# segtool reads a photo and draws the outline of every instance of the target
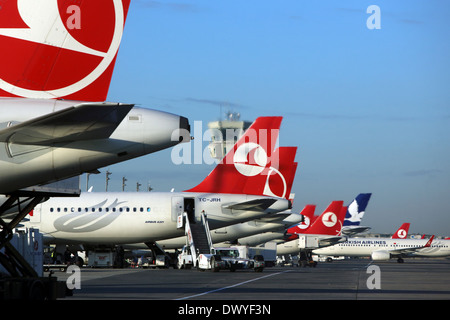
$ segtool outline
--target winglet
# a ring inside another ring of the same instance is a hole
[[[433,240],[435,236],[433,235],[428,241],[425,245],[424,247],[430,247]]]

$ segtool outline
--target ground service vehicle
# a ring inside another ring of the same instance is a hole
[[[276,243],[274,242],[267,242],[264,246],[258,247],[242,246],[244,245],[236,246],[232,246],[239,250],[239,256],[244,257],[248,259],[254,259],[258,256],[262,256],[264,261],[264,266],[267,267],[275,266],[277,258]]]
[[[221,259],[224,263],[225,268],[233,272],[239,269],[253,269],[257,272],[262,272],[264,268],[265,264],[264,263],[264,259],[262,255],[256,255],[253,259],[249,259],[244,257],[240,257],[239,250],[233,246],[228,248],[214,248],[213,250],[217,256],[221,256]]]
[[[189,269],[192,267],[193,263],[192,257],[189,246],[183,246],[182,250],[180,254],[178,254],[177,265],[178,269]]]

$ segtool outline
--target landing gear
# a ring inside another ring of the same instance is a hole
[[[301,250],[300,253],[299,258],[301,268],[302,267],[316,267],[317,263],[317,262],[312,259],[312,254],[311,250]]]

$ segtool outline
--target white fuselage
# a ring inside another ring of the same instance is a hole
[[[442,257],[450,255],[450,240],[433,240],[430,247],[421,248],[430,240],[426,239],[402,239],[380,238],[351,238],[345,242],[331,246],[313,250],[313,254],[336,256],[365,257],[371,257],[374,252],[382,252],[387,253],[392,256],[428,257]],[[406,249],[414,249],[417,248],[419,249],[412,251]]]
[[[185,118],[165,112],[133,107],[127,115],[107,139],[91,139],[87,140],[55,143],[48,145],[16,144],[7,142],[0,142],[0,171],[2,175],[0,182],[0,194],[6,194],[23,188],[68,178],[112,164],[120,162],[164,149],[180,143],[178,137],[173,138],[174,131],[180,129],[180,124],[187,122],[179,120]],[[20,123],[64,109],[68,108],[80,102],[42,99],[0,98],[0,130],[7,128],[12,125]]]
[[[286,255],[290,254],[292,255],[296,255],[299,253],[300,249],[300,241],[297,237],[297,239],[295,239],[283,242],[277,244],[277,255]],[[339,237],[337,236],[328,235],[316,234],[304,234],[310,237],[315,237],[318,239],[319,243],[324,240],[334,237]],[[342,241],[346,238],[343,238],[343,236],[341,241]]]
[[[292,214],[281,221],[267,221],[263,218],[229,225],[225,227],[212,229],[211,232],[211,239],[214,245],[216,244],[228,241],[234,241],[238,240],[241,245],[250,245],[250,242],[244,239],[255,237],[259,234],[269,234],[270,231],[278,231],[277,236],[283,235],[286,228],[300,222],[303,217],[299,214]],[[186,237],[182,236],[158,241],[158,245],[165,249],[181,249],[186,243]],[[136,248],[144,248],[146,247],[142,244],[138,246],[129,246]],[[258,244],[264,243],[268,241],[262,241],[258,236]],[[210,219],[208,214],[208,221]],[[269,241],[273,238],[271,237]]]
[[[28,227],[38,228],[48,243],[108,244],[123,244],[140,243],[184,236],[184,228],[177,229],[177,217],[185,211],[187,201],[191,201],[195,208],[194,212],[190,219],[191,223],[200,221],[200,214],[203,210],[207,215],[209,226],[211,230],[273,214],[289,209],[290,204],[288,200],[279,198],[267,209],[263,211],[249,211],[229,209],[225,206],[252,200],[272,197],[246,195],[224,194],[210,194],[183,192],[174,193],[166,192],[111,192],[99,193],[82,193],[79,197],[53,198],[36,206],[30,221],[24,224]]]

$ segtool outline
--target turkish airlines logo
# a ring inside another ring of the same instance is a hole
[[[267,154],[264,148],[256,143],[250,142],[242,144],[238,147],[233,157],[233,162],[236,169],[239,173],[247,177],[256,176],[262,174],[265,169],[267,169],[265,174],[266,176],[263,193],[264,195],[283,198],[286,196],[287,186],[286,180],[282,173],[278,169],[271,166],[268,167],[269,161]]]
[[[327,227],[333,227],[337,222],[337,217],[335,213],[331,212],[327,212],[322,215],[322,220],[323,224]]]
[[[111,205],[104,207],[105,210],[99,210],[107,203],[108,199],[87,208],[88,210],[82,213],[75,211],[75,208],[71,208],[71,213],[64,214],[55,220],[54,220],[53,224],[56,230],[72,233],[90,232],[98,230],[107,226],[114,222],[120,215],[120,211],[115,212],[111,212],[113,208],[117,208],[120,204],[126,203],[126,201],[119,201],[116,198]]]
[[[304,221],[297,225],[300,229],[304,230],[308,228],[310,225],[310,221],[311,221],[309,217],[305,216],[304,217]]]
[[[0,89],[17,96],[29,98],[54,98],[63,97],[84,89],[102,75],[114,59],[118,50],[122,36],[125,19],[123,3],[119,0],[99,0],[82,2],[73,0],[17,0],[17,2],[11,1],[6,1],[6,5],[0,11],[0,45],[3,49],[0,65]]]
[[[407,234],[406,230],[402,229],[400,229],[399,231],[398,229],[397,235],[398,237],[403,239],[406,238]]]
[[[239,146],[236,151],[233,158],[234,165],[238,172],[245,176],[254,176],[259,174],[266,168],[268,160],[267,154],[263,147],[255,143],[249,142],[250,143],[245,143]]]

